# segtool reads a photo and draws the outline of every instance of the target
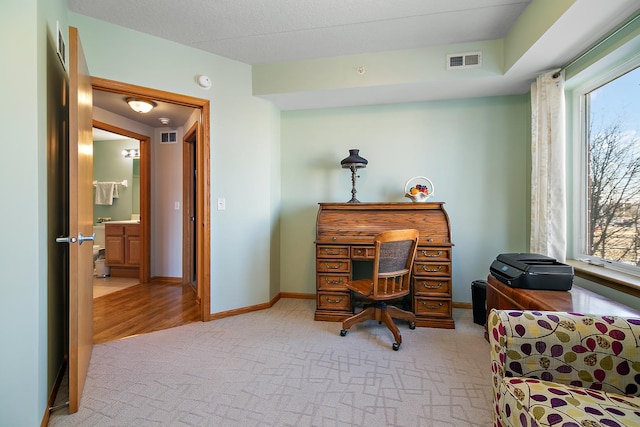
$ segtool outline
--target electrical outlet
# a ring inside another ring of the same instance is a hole
[[[225,210],[226,208],[226,202],[225,198],[218,198],[217,201],[217,209],[220,210]]]

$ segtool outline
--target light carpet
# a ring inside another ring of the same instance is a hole
[[[393,338],[385,326],[372,321],[352,327],[346,337],[339,336],[341,323],[313,321],[315,300],[282,299],[269,309],[204,323],[200,322],[95,346],[79,411],[69,416],[65,408],[51,414],[50,426],[422,426],[491,426],[491,401],[489,345],[484,339],[482,327],[473,323],[470,310],[454,310],[456,330],[400,327],[404,343],[398,352],[391,349]]]

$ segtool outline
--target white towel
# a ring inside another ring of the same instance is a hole
[[[113,205],[114,191],[117,191],[115,183],[111,182],[96,182],[95,205]]]

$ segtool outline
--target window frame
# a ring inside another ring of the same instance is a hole
[[[574,163],[567,168],[572,175],[573,189],[571,204],[573,213],[567,220],[574,235],[569,239],[574,258],[591,264],[597,265],[637,276],[640,276],[640,267],[609,260],[586,254],[588,227],[587,223],[588,207],[588,177],[587,154],[589,142],[587,128],[590,113],[588,99],[591,92],[635,69],[640,67],[640,52],[621,59],[615,52],[606,57],[567,80],[565,98],[571,101],[567,104],[567,117],[571,117],[572,125],[567,127],[569,132],[568,139],[572,142],[573,156],[566,156]]]

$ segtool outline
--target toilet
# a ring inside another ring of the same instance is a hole
[[[93,248],[94,272],[96,277],[104,278],[110,275],[110,268],[105,265],[105,259],[104,255],[105,249],[98,245],[94,245]]]
[[[105,251],[104,244],[105,236],[104,238],[105,228],[104,224],[98,224],[93,227],[93,231],[95,235],[94,239],[93,252],[94,272],[97,277],[107,277],[110,273],[109,268],[105,264]]]
[[[102,249],[105,245],[105,225],[104,223],[100,223],[93,226],[93,232],[95,236],[94,239],[94,243],[93,241],[94,246],[100,246]]]
[[[93,260],[94,262],[100,258],[104,258],[104,248],[99,245],[93,245]]]

